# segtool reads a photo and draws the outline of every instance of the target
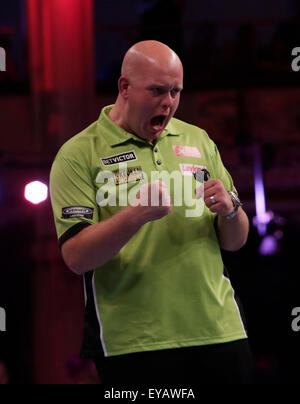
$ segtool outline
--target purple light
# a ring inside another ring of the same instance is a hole
[[[277,248],[277,244],[278,244],[276,239],[274,236],[268,235],[263,238],[261,243],[259,249],[260,254],[264,256],[270,256],[274,254],[276,252]]]
[[[264,188],[263,175],[261,161],[261,154],[259,146],[254,146],[254,153],[255,154],[254,161],[254,168],[255,196],[256,216],[253,222],[256,226],[258,230],[260,237],[266,235],[267,225],[271,219],[270,216],[266,210],[265,193]]]
[[[39,181],[35,181],[30,183],[25,186],[24,196],[26,200],[35,205],[39,204],[47,199],[48,195],[48,187],[44,184]]]
[[[259,227],[260,226],[265,225],[265,226],[274,219],[274,214],[272,211],[268,211],[262,213],[258,216],[253,217],[252,221],[254,226],[256,226],[258,229]],[[261,235],[263,235],[266,233],[262,234],[258,233]]]

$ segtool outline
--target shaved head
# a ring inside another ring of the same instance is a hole
[[[168,123],[175,113],[179,103],[180,97],[180,93],[183,87],[183,69],[181,61],[175,52],[166,45],[158,41],[150,40],[136,43],[126,52],[121,69],[121,76],[118,82],[119,94],[115,104],[109,114],[110,119],[128,132],[136,135],[151,142],[158,138],[165,129]]]
[[[167,71],[173,68],[177,68],[182,71],[182,64],[177,54],[170,48],[166,45],[160,42],[152,40],[148,40],[146,41],[138,42],[129,49],[125,55],[122,66],[121,74],[128,77],[129,79],[133,79],[142,75],[147,68],[159,68]]]

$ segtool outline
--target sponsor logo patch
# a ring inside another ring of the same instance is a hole
[[[193,164],[179,164],[182,175],[187,176],[191,176],[195,173],[202,170],[207,168],[206,166],[202,166]]]
[[[201,154],[198,148],[197,147],[187,146],[177,146],[173,145],[173,149],[176,155],[176,156],[187,157],[192,157],[201,158]]]
[[[94,210],[93,208],[74,206],[70,206],[72,207],[66,207],[62,209],[62,217],[63,219],[76,218],[82,218],[93,219],[93,214]]]
[[[136,182],[137,180],[141,180],[144,178],[143,175],[142,169],[141,165],[136,167],[131,167],[118,170],[113,172],[115,185],[119,185],[127,183]]]
[[[135,151],[128,151],[130,152],[125,152],[120,154],[107,157],[103,158],[101,158],[102,164],[105,166],[109,166],[125,162],[133,161],[137,160],[137,155],[136,157]]]

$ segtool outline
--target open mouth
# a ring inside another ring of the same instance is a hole
[[[154,130],[161,130],[164,126],[164,124],[166,120],[167,116],[163,115],[156,115],[158,116],[154,116],[150,121],[151,125],[152,126]]]

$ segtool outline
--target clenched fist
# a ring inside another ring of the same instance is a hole
[[[161,181],[158,180],[153,182],[142,185],[138,193],[135,201],[131,205],[136,208],[136,214],[140,216],[141,221],[144,223],[151,221],[157,220],[169,214],[172,210],[171,199],[167,188],[165,184]]]
[[[221,216],[226,216],[230,214],[233,210],[233,204],[231,199],[221,180],[217,179],[209,180],[202,185],[202,188],[204,185],[204,201],[206,205],[210,210],[211,212],[219,214]],[[195,191],[196,193],[196,197],[199,198],[200,196],[200,191],[201,187],[197,187]]]

